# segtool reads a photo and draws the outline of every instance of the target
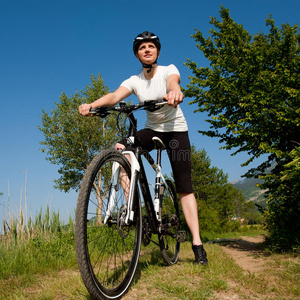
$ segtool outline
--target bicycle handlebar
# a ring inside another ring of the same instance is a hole
[[[104,106],[90,109],[90,115],[99,116],[102,118],[107,117],[105,116],[109,115],[110,111],[114,111],[126,113],[128,114],[136,110],[140,109],[144,109],[150,111],[154,111],[159,109],[164,105],[168,103],[166,100],[162,99],[163,100],[151,100],[145,101],[142,103],[132,105],[128,105],[124,102],[119,102],[121,103],[117,106],[109,107]]]

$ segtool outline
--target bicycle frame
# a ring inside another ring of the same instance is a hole
[[[149,183],[148,182],[143,164],[141,160],[141,154],[139,157],[140,167],[140,171],[139,182],[144,201],[148,216],[150,225],[153,233],[158,233],[159,231],[159,221],[160,221],[158,217],[159,199],[159,189],[158,184],[155,184],[155,194],[154,203],[157,203],[154,207],[153,201],[149,187]],[[162,180],[164,183],[165,181],[160,171],[160,168],[154,162],[148,151],[145,152],[148,155],[143,155],[152,167],[156,173],[156,182]]]
[[[158,160],[156,164],[148,151],[142,150],[142,154],[139,148],[135,148],[138,149],[137,154],[132,151],[125,150],[121,153],[125,156],[129,154],[131,162],[131,170],[130,187],[128,199],[128,207],[125,219],[125,224],[129,225],[133,221],[134,215],[134,197],[136,192],[137,180],[139,180],[139,183],[151,226],[152,232],[157,233],[159,229],[159,223],[161,220],[159,214],[160,188],[162,184],[167,187],[165,179],[161,172],[161,149],[158,149]],[[120,165],[115,162],[112,167],[112,176],[111,178],[109,200],[105,218],[103,223],[106,224],[113,210],[115,202],[116,185],[120,172]],[[155,189],[154,206],[149,186],[149,185],[143,164],[141,157],[143,155],[156,173],[155,184]]]
[[[160,230],[159,224],[160,226],[161,219],[159,215],[160,189],[163,184],[166,189],[167,185],[161,170],[161,156],[162,148],[157,148],[157,164],[148,151],[141,149],[137,143],[136,138],[136,122],[137,122],[132,113],[127,115],[130,121],[129,134],[127,140],[128,146],[126,150],[122,151],[122,155],[130,157],[131,165],[131,173],[129,194],[128,196],[127,211],[125,219],[125,224],[128,225],[134,220],[134,200],[135,194],[139,191],[136,191],[138,179],[139,184],[145,204],[150,225],[153,233],[158,233]],[[108,205],[104,222],[106,224],[113,210],[115,202],[116,184],[120,171],[120,167],[118,163],[114,163],[112,170],[111,186]],[[143,155],[156,173],[155,184],[154,205],[152,198],[146,174],[141,157]]]

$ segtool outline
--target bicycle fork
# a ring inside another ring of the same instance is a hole
[[[107,209],[104,220],[103,224],[107,224],[107,222],[112,215],[115,203],[116,192],[118,188],[117,184],[120,173],[120,165],[118,162],[114,162],[112,166],[112,174],[109,192],[109,198],[108,202]]]
[[[133,203],[133,198],[135,190],[137,179],[137,175],[140,169],[139,163],[136,157],[133,152],[129,151],[125,151],[121,154],[125,155],[129,155],[131,160],[131,178],[129,178],[130,182],[129,193],[127,196],[127,212],[124,222],[127,226],[132,222],[134,218]],[[104,220],[104,224],[107,224],[108,220],[112,216],[115,205],[116,193],[119,187],[117,183],[120,176],[120,172],[121,168],[122,168],[118,162],[114,162],[112,166],[112,174],[111,178],[109,195],[107,208]],[[127,187],[122,188],[125,189]],[[125,194],[126,194],[125,190],[124,189]]]

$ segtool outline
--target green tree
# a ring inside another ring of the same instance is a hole
[[[300,176],[300,147],[298,146],[290,152],[291,161],[288,163],[284,165],[284,170],[282,171],[282,175],[281,180],[285,180],[293,178],[299,178]]]
[[[197,63],[188,60],[186,64],[193,72],[190,83],[185,91],[185,96],[195,98],[193,102],[198,104],[198,112],[207,112],[210,130],[200,132],[208,136],[220,138],[220,142],[225,143],[224,149],[234,150],[233,155],[242,152],[249,153],[249,158],[243,165],[247,165],[256,158],[265,154],[268,158],[259,166],[248,171],[244,176],[265,176],[265,172],[272,162],[276,162],[276,166],[265,180],[265,184],[261,187],[269,189],[269,212],[273,211],[271,203],[277,201],[278,193],[288,202],[293,197],[279,179],[284,164],[290,160],[289,154],[300,141],[300,121],[299,117],[300,109],[300,62],[299,51],[300,33],[297,25],[283,24],[281,28],[276,27],[274,20],[270,17],[266,20],[266,24],[269,28],[269,34],[259,33],[252,36],[239,24],[235,23],[229,14],[229,10],[221,6],[220,15],[222,20],[212,17],[210,22],[214,27],[209,31],[210,36],[206,39],[201,32],[197,31],[193,36],[199,49],[210,62],[210,67],[198,67]],[[300,235],[299,231],[293,234]],[[287,231],[289,226],[285,227],[281,222]]]
[[[240,191],[228,182],[228,175],[216,167],[211,166],[211,162],[207,155],[206,151],[204,149],[198,150],[192,145],[192,181],[194,193],[199,207],[199,220],[201,229],[213,232],[219,232],[230,229],[231,217],[233,217],[237,203],[245,203],[245,199],[241,191]]]
[[[82,117],[78,112],[78,106],[83,103],[90,103],[102,96],[108,93],[108,89],[104,84],[102,77],[98,74],[97,78],[92,75],[90,84],[83,90],[74,94],[69,97],[64,93],[60,96],[60,102],[55,102],[55,107],[50,114],[43,110],[41,126],[37,126],[42,132],[44,136],[44,140],[40,142],[44,147],[40,150],[48,155],[46,159],[59,166],[58,172],[60,177],[54,180],[55,184],[55,188],[67,192],[71,189],[79,190],[81,180],[87,167],[93,158],[99,151],[109,148],[120,139],[120,132],[117,127],[116,120],[116,116],[112,114],[103,119],[96,117]],[[94,187],[96,195],[101,195],[97,192],[102,186]],[[100,210],[101,208],[101,199],[98,199]]]
[[[244,224],[251,224],[249,225],[256,224],[262,224],[263,222],[263,218],[262,214],[257,207],[254,202],[250,201],[249,201],[245,203],[239,208],[241,208],[240,212],[239,217],[244,220]]]

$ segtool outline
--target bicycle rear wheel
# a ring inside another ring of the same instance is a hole
[[[174,184],[170,180],[166,180],[167,187],[161,187],[165,189],[164,190],[161,196],[160,207],[160,214],[162,221],[162,230],[159,236],[160,249],[162,254],[163,259],[167,265],[172,265],[177,263],[180,249],[180,243],[178,240],[178,234],[181,228],[180,221],[180,213],[179,209],[178,200],[175,189]]]
[[[83,179],[78,198],[76,211],[75,224],[75,240],[77,257],[79,269],[84,283],[89,293],[96,299],[120,299],[128,289],[134,277],[139,257],[141,242],[142,225],[141,218],[141,206],[137,196],[134,202],[134,221],[129,225],[124,224],[124,216],[127,210],[128,186],[131,174],[130,165],[126,158],[118,151],[112,149],[100,152],[93,160],[89,166]],[[111,174],[117,170],[117,175]],[[111,203],[112,195],[115,200]]]

